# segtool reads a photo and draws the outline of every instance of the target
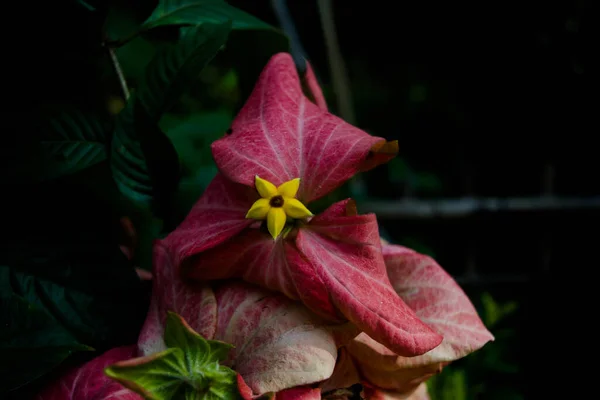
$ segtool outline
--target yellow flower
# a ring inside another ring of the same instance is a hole
[[[257,190],[261,197],[255,202],[247,213],[246,218],[261,220],[267,219],[267,226],[268,230],[275,240],[282,231],[288,218],[295,219],[302,219],[313,215],[300,201],[295,198],[299,188],[300,179],[296,178],[286,182],[277,187],[271,183],[262,179],[258,176],[255,176],[255,185]]]

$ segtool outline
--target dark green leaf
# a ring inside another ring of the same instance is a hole
[[[143,31],[156,27],[166,25],[199,25],[205,23],[222,23],[230,20],[234,29],[274,29],[274,28],[255,17],[243,11],[228,4],[222,0],[160,0],[158,6],[142,26]]]
[[[173,208],[173,226],[177,226],[183,219],[217,173],[212,156],[210,146],[213,141],[223,136],[225,131],[229,128],[233,119],[232,110],[222,109],[209,112],[194,112],[183,118],[168,113],[164,115],[160,122],[160,126],[170,139],[178,154],[182,168],[182,173],[176,193]]]
[[[119,114],[111,151],[111,166],[116,184],[125,196],[137,203],[144,204],[154,203],[158,215],[162,217],[168,214],[172,197],[176,189],[179,175],[179,163],[176,152],[171,143],[159,129],[158,122],[165,111],[177,102],[189,84],[215,55],[226,41],[231,26],[229,22],[221,25],[209,24],[183,29],[180,40],[176,43],[162,48],[148,65],[141,85],[136,94],[130,98],[127,107]]]
[[[61,325],[70,332],[77,341],[101,350],[130,341],[135,341],[147,308],[147,295],[146,288],[137,276],[133,268],[117,246],[110,243],[94,242],[92,237],[80,232],[82,238],[80,243],[73,242],[67,243],[49,239],[48,243],[28,244],[11,243],[11,247],[2,249],[2,258],[0,268],[0,291],[7,294],[11,293],[46,311]]]
[[[139,207],[153,210],[156,216],[160,218],[167,218],[172,208],[171,204],[179,179],[179,160],[176,152],[172,144],[153,119],[151,119],[133,95],[126,108],[119,114],[110,154],[110,164],[114,180],[118,188],[123,195]]]
[[[107,158],[107,134],[110,130],[110,125],[94,115],[85,113],[75,109],[70,109],[44,119],[40,124],[34,128],[35,136],[25,139],[22,147],[10,150],[20,152],[20,157],[14,164],[9,166],[8,179],[23,178],[28,180],[41,181],[53,179],[78,172],[103,161]],[[40,118],[36,114],[31,118]]]
[[[134,108],[135,96],[129,99],[127,107],[120,112],[117,118],[116,126],[111,146],[110,160],[110,164],[114,180],[121,193],[127,198],[138,204],[148,204],[152,201],[153,193],[152,179],[149,172],[145,154],[142,149],[142,145],[141,141],[145,132],[140,132],[136,125],[134,117]]]
[[[148,356],[117,363],[107,368],[105,372],[109,376],[148,399],[164,400],[175,399],[216,399],[231,400],[240,398],[237,383],[237,374],[229,368],[219,365],[219,361],[225,359],[232,346],[221,341],[206,340],[192,329],[179,315],[169,312],[167,317],[164,338],[166,345],[170,348],[165,351]]]
[[[57,366],[73,352],[91,349],[78,343],[76,339],[62,326],[45,311],[14,294],[5,291],[3,287],[0,296],[0,356],[0,373],[2,377],[0,385],[0,394],[15,389],[43,375]],[[0,272],[4,275],[4,270]]]
[[[222,137],[226,131],[230,127],[234,116],[231,110],[224,109],[211,112],[197,112],[187,115],[186,118],[179,118],[170,114],[165,114],[159,123],[161,127],[173,144],[181,160],[184,176],[192,177],[197,175],[200,170],[205,167],[209,167],[214,165],[210,148],[212,142]]]
[[[182,94],[190,84],[199,74],[202,69],[208,64],[227,41],[228,35],[231,29],[231,21],[220,24],[208,24],[181,29],[181,37],[176,43],[165,47],[160,50],[146,68],[145,77],[138,91],[137,98],[147,114],[153,121],[158,122],[165,111],[178,101]]]

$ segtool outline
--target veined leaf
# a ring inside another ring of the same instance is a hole
[[[176,43],[163,48],[153,59],[147,67],[143,81],[137,93],[129,99],[127,107],[119,114],[111,151],[111,166],[116,184],[124,195],[137,203],[146,204],[153,202],[164,209],[164,202],[170,199],[176,189],[179,175],[179,161],[174,147],[157,125],[162,115],[178,100],[188,85],[215,55],[225,43],[232,24],[227,22],[221,25],[209,24],[182,29],[181,39]]]
[[[46,244],[25,244],[13,243],[11,247],[2,249],[2,265],[0,265],[0,292],[5,296],[15,295],[46,312],[79,342],[101,350],[136,338],[147,306],[145,289],[134,270],[116,244],[110,242],[102,243],[100,238],[80,232],[81,239],[77,244],[75,238],[67,245],[53,238]]]
[[[143,31],[160,26],[169,25],[199,25],[205,23],[223,23],[231,20],[233,29],[275,29],[257,18],[243,11],[228,4],[222,0],[160,0],[158,6],[142,26]]]
[[[226,42],[231,28],[231,22],[227,21],[220,24],[208,24],[181,29],[180,39],[173,45],[166,46],[159,51],[147,67],[144,79],[140,87],[137,99],[151,119],[158,122],[164,112],[168,109],[178,100],[189,84],[212,59]]]
[[[227,355],[232,346],[223,342],[212,340],[207,340],[193,330],[183,318],[176,313],[168,312],[165,325],[164,340],[169,349],[145,356],[124,361],[118,362],[105,369],[106,375],[120,382],[125,386],[148,399],[159,400],[182,399],[197,400],[208,399],[236,400],[240,398],[237,382],[237,374],[229,368],[219,364]]]
[[[75,351],[92,349],[82,345],[62,326],[45,311],[41,308],[12,293],[6,291],[3,286],[0,298],[0,355],[0,373],[2,377],[0,385],[0,394],[17,388],[45,374],[54,368]]]
[[[151,177],[149,173],[145,154],[142,149],[141,139],[139,136],[134,117],[135,95],[129,101],[127,106],[118,114],[114,135],[112,140],[110,156],[110,164],[114,180],[121,193],[126,197],[139,204],[147,204],[151,202],[153,195],[153,187]]]
[[[126,389],[119,383],[113,380],[104,374],[104,370],[108,365],[135,357],[136,351],[135,346],[120,346],[112,349],[52,380],[35,396],[35,400],[93,399],[98,400],[143,400],[143,398],[136,393]]]
[[[76,172],[98,163],[106,159],[107,125],[95,116],[74,110],[69,112],[65,112],[49,121],[50,128],[39,144],[41,150],[49,159],[52,168],[46,169],[45,177],[50,178]]]
[[[9,162],[8,171],[3,171],[3,175],[9,179],[23,179],[38,181],[49,180],[81,171],[105,160],[107,156],[106,146],[107,134],[110,130],[109,124],[94,115],[85,113],[76,109],[71,109],[51,116],[42,122],[40,126],[35,126],[36,136],[31,138],[25,138],[21,148],[4,149]]]

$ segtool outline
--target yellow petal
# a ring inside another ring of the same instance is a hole
[[[270,232],[274,239],[276,239],[284,228],[286,221],[286,214],[283,208],[277,207],[271,207],[268,213],[267,220],[267,227],[269,232]]]
[[[279,186],[277,188],[278,193],[283,196],[286,197],[294,198],[296,195],[298,191],[300,182],[300,178],[296,178],[289,181],[283,183]]]
[[[261,197],[268,199],[276,195],[277,195],[277,188],[273,184],[268,181],[261,179],[257,174],[255,177],[255,186]]]
[[[263,220],[266,218],[271,207],[268,199],[261,198],[254,202],[254,203],[246,215],[246,218],[256,219],[259,220]]]
[[[312,216],[313,215],[299,200],[292,198],[284,198],[284,203],[282,207],[287,215],[292,218],[296,219],[300,219]]]

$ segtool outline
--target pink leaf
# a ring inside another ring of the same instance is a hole
[[[309,386],[304,386],[302,387],[296,387],[284,390],[277,393],[274,400],[321,400],[321,388],[313,388]]]
[[[178,276],[178,269],[173,265],[166,248],[162,242],[156,241],[153,248],[153,292],[149,311],[139,336],[138,345],[141,354],[146,356],[166,349],[163,339],[164,330],[167,311],[172,311],[180,315],[189,325],[194,330],[207,339],[212,339],[216,330],[217,312],[216,300],[212,289],[206,284],[191,283],[185,282]]]
[[[349,348],[352,355],[356,360],[355,364],[363,380],[384,390],[391,390],[399,394],[405,394],[410,393],[421,384],[433,376],[440,373],[444,366],[449,363],[431,363],[419,366],[394,366],[388,365],[385,361],[376,366],[375,361],[379,360],[378,355],[372,349],[377,347],[378,343],[374,341],[366,335],[361,334]],[[369,352],[359,349],[359,346],[369,344],[374,347],[369,347]],[[399,359],[405,359],[407,358],[395,356]]]
[[[427,387],[425,383],[421,383],[414,391],[407,393],[401,393],[397,391],[389,390],[384,390],[364,383],[364,389],[363,391],[365,400],[430,400],[428,393]]]
[[[479,349],[488,342],[494,340],[493,335],[487,330],[470,300],[453,278],[444,271],[434,259],[401,246],[393,245],[383,246],[383,252],[389,277],[395,290],[416,313],[419,318],[444,337],[443,342],[436,348],[421,357],[405,360],[408,365],[423,365],[427,363],[453,361],[469,354]]]
[[[237,381],[239,392],[243,400],[252,400],[254,396],[253,397],[252,389],[247,385],[242,376],[238,373],[237,376]]]
[[[181,224],[163,240],[164,245],[174,251],[173,256],[175,257],[174,264],[179,265],[184,258],[215,246],[234,236],[253,223],[251,219],[245,219],[246,214],[252,204],[258,197],[256,190],[229,181],[219,173],[206,189],[201,197]]]
[[[136,346],[132,345],[112,349],[97,357],[78,368],[72,370],[47,386],[37,395],[36,400],[65,400],[69,399],[104,400],[142,400],[142,397],[126,388],[119,383],[113,380],[104,374],[104,369],[110,365],[116,362],[129,359],[136,356]]]
[[[346,200],[333,205],[322,214],[312,219],[308,225],[286,238],[274,241],[266,234],[257,229],[251,229],[235,239],[197,256],[184,271],[186,275],[198,280],[221,279],[240,277],[247,281],[284,294],[291,299],[300,300],[312,311],[332,321],[342,322],[347,320],[403,355],[412,356],[424,353],[441,343],[442,338],[419,320],[412,311],[394,291],[388,279],[381,251],[375,215],[356,215],[353,202]]]
[[[314,383],[330,377],[335,365],[337,351],[334,339],[322,320],[308,311],[299,303],[294,302],[281,295],[239,281],[235,283],[228,283],[216,290],[218,309],[218,320],[215,338],[235,345],[224,364],[230,366],[241,375],[254,394],[259,395]]]
[[[284,52],[273,56],[263,71],[254,90],[232,125],[232,133],[212,143],[213,156],[220,171],[231,180],[253,187],[256,174],[276,185],[295,178],[302,178],[297,198],[306,204],[329,193],[358,172],[387,161],[396,154],[386,154],[382,157],[370,157],[372,147],[378,155],[385,140],[368,134],[324,110],[307,99],[303,94],[298,74],[291,56]]]
[[[338,389],[344,389],[360,382],[360,377],[352,359],[345,347],[338,350],[338,357],[336,361],[336,365],[331,377],[319,385],[323,393],[326,393]]]
[[[140,268],[135,268],[136,273],[140,279],[141,280],[152,280],[152,276],[151,272],[145,270]]]
[[[313,69],[309,62],[306,60],[306,69],[303,82],[306,84],[309,94],[314,99],[314,103],[320,108],[325,111],[329,110],[328,109],[327,104],[321,88],[318,82]]]
[[[388,279],[381,251],[376,219],[374,215],[356,215],[353,203],[347,200],[335,204],[321,214],[311,219],[308,229],[300,230],[296,244],[304,259],[295,260],[300,264],[305,261],[304,269],[309,273],[302,275],[302,281],[295,284],[305,292],[309,287],[314,296],[327,297],[344,316],[362,330],[399,353],[408,356],[423,354],[435,347],[441,342],[442,338],[419,320],[414,313],[395,293]],[[311,308],[311,299],[302,299]]]
[[[469,299],[452,278],[430,257],[401,246],[384,244],[383,251],[389,277],[395,290],[416,313],[419,318],[444,337],[442,344],[421,356],[408,358],[399,355],[363,332],[347,347],[356,361],[363,377],[372,383],[383,388],[404,391],[432,375],[440,372],[443,366],[480,348],[494,337],[486,329]]]

